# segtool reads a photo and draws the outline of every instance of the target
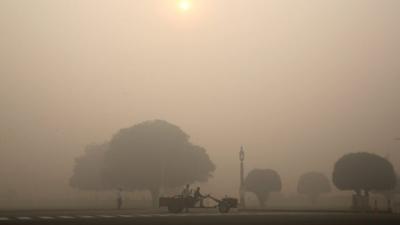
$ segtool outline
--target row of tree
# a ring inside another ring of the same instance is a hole
[[[147,190],[151,193],[154,205],[157,204],[158,197],[161,189],[170,189],[181,187],[186,183],[205,182],[211,177],[215,167],[203,147],[190,143],[189,136],[178,127],[165,121],[157,120],[141,123],[119,131],[106,143],[98,145],[91,145],[86,148],[85,154],[76,159],[73,175],[70,180],[71,186],[83,190],[113,190],[120,188],[128,191],[132,190]],[[341,190],[354,190],[356,199],[368,197],[371,191],[384,193],[388,197],[393,196],[396,179],[393,167],[389,161],[375,154],[363,153],[352,153],[343,156],[335,164],[332,179],[335,186]],[[261,205],[264,206],[269,194],[281,190],[282,186],[280,176],[276,171],[269,169],[255,169],[248,174],[245,180],[245,187],[246,191],[255,193]],[[298,193],[308,195],[312,202],[315,202],[319,195],[330,192],[331,188],[329,179],[321,173],[312,172],[302,175],[298,183]],[[352,197],[355,207],[359,204]]]
[[[383,194],[387,199],[389,204],[394,195],[400,192],[400,178],[396,178],[396,175],[392,165],[388,160],[380,156],[373,154],[362,152],[360,153],[354,153],[346,154],[335,163],[332,179],[333,183],[339,190],[348,191],[354,191],[353,202],[353,207],[357,209],[369,209],[368,198],[371,191]],[[262,208],[271,192],[280,192],[282,186],[280,176],[276,171],[269,169],[254,169],[246,177],[244,186],[246,192],[253,192],[257,197]],[[297,191],[301,194],[307,195],[314,204],[320,195],[331,191],[330,181],[324,174],[316,172],[310,172],[301,176],[298,182]]]
[[[282,187],[281,179],[279,175],[276,171],[269,169],[253,169],[246,177],[244,185],[245,191],[254,193],[259,201],[260,206],[264,207],[267,200],[271,192],[280,192]],[[331,191],[331,187],[330,182],[324,174],[316,172],[310,172],[302,175],[298,181],[297,190],[299,194],[305,195],[309,198],[312,203],[315,203],[320,195]]]

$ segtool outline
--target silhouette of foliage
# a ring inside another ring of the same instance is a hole
[[[90,145],[86,147],[85,155],[78,157],[75,161],[75,165],[72,177],[70,179],[70,185],[75,188],[83,190],[94,190],[96,191],[108,189],[104,183],[102,177],[102,169],[103,165],[104,155],[108,148],[108,144],[94,145]]]
[[[370,191],[390,190],[390,189],[394,188],[396,181],[395,173],[392,165],[389,161],[382,157],[374,154],[366,153],[351,153],[344,156],[337,161],[334,167],[333,178],[333,182],[338,189],[343,190],[354,190],[360,196],[364,190],[365,196],[368,196]]]
[[[244,184],[245,190],[254,193],[257,197],[259,201],[261,207],[264,207],[267,200],[271,192],[279,192],[281,189],[281,180],[279,175],[276,171],[269,169],[254,169],[249,173],[245,179]]]
[[[331,191],[330,182],[327,177],[323,174],[318,172],[308,172],[310,173],[306,173],[301,176],[298,182],[297,190],[299,194],[303,194],[307,196],[313,204],[316,203],[316,202],[320,195],[324,193],[328,193]]]
[[[189,136],[178,127],[162,120],[155,120],[141,123],[126,129],[120,130],[112,139],[110,143],[110,148],[105,155],[105,161],[104,172],[105,180],[115,186],[120,186],[126,189],[141,190],[148,190],[152,193],[154,207],[157,204],[160,188],[173,188],[181,186],[187,183],[200,182],[206,182],[215,169],[215,165],[211,161],[204,148],[194,145],[189,142]]]

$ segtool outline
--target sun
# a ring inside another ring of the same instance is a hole
[[[178,3],[178,5],[181,11],[186,11],[190,10],[192,5],[190,0],[180,0]]]

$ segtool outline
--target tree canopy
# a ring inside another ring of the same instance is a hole
[[[334,167],[333,178],[333,182],[338,189],[343,190],[354,190],[360,196],[362,189],[367,196],[370,191],[389,190],[395,187],[396,179],[395,173],[392,165],[389,161],[382,157],[374,154],[361,152],[362,153],[352,153],[345,155],[337,161]]]
[[[279,192],[281,189],[281,180],[279,175],[276,171],[269,169],[255,169],[250,171],[245,180],[244,183],[245,190],[254,193],[257,197],[261,206],[264,207],[267,200],[271,192]]]
[[[120,130],[111,140],[109,150],[105,153],[104,168],[104,172],[105,180],[109,183],[123,187],[127,189],[142,190],[150,190],[153,196],[153,201],[157,200],[158,194],[161,187],[168,188],[178,187],[188,183],[207,181],[215,169],[215,166],[207,154],[205,149],[189,142],[189,136],[178,127],[165,121],[159,120],[154,120],[141,123],[125,129]]]
[[[72,177],[70,179],[70,185],[75,188],[83,190],[105,190],[108,186],[103,181],[102,172],[104,155],[108,148],[108,143],[100,144],[101,145],[94,144],[86,147],[85,154],[75,159],[75,165]]]
[[[319,196],[324,193],[329,193],[331,190],[330,182],[327,177],[323,174],[318,172],[309,172],[304,174],[300,177],[300,178],[298,182],[297,190],[299,194],[303,194],[308,196],[313,204],[314,203],[315,203]]]

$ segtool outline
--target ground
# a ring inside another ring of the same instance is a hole
[[[189,213],[175,214],[171,214],[164,210],[143,210],[137,209],[135,210],[80,210],[76,211],[70,210],[66,211],[62,210],[22,211],[12,211],[0,212],[0,224],[49,224],[53,225],[76,224],[83,224],[88,225],[95,224],[106,225],[137,224],[141,225],[164,224],[185,225],[196,224],[216,224],[220,225],[227,224],[231,225],[242,224],[248,224],[293,225],[363,225],[400,224],[400,215],[395,214],[377,213],[360,213],[338,212],[299,212],[281,211],[277,212],[259,211],[239,211],[235,210],[227,214],[220,214],[215,210],[193,210]]]

